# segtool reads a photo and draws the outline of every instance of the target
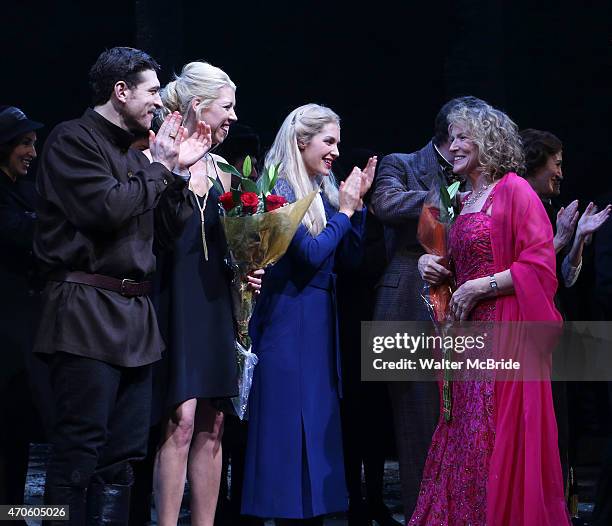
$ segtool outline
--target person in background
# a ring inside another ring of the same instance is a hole
[[[0,419],[3,423],[0,430],[0,501],[4,504],[22,504],[28,465],[29,446],[33,422],[32,416],[34,412],[28,368],[33,342],[32,336],[39,309],[39,293],[36,281],[36,266],[32,251],[36,214],[36,194],[34,186],[26,177],[37,156],[36,145],[37,131],[44,125],[30,119],[19,109],[13,106],[0,106],[0,277],[2,284],[2,296],[0,320],[0,340],[2,344],[2,360],[0,368]]]
[[[524,129],[520,133],[525,155],[525,169],[523,175],[540,198],[544,205],[554,230],[554,245],[556,254],[560,255],[560,283],[569,288],[575,284],[582,266],[582,256],[585,244],[590,241],[592,234],[598,230],[609,217],[612,210],[612,205],[608,205],[599,212],[593,202],[589,203],[581,216],[578,210],[578,200],[572,201],[567,207],[555,208],[552,199],[557,198],[560,194],[563,177],[562,165],[563,155],[562,142],[551,132],[532,129]]]
[[[562,163],[563,159],[563,146],[561,140],[551,132],[534,129],[525,129],[520,132],[525,158],[525,168],[522,174],[541,199],[553,228],[557,267],[557,278],[560,286],[555,296],[555,303],[564,318],[568,317],[568,303],[562,289],[574,286],[581,272],[583,251],[592,236],[607,220],[612,209],[610,204],[599,212],[593,202],[589,203],[581,216],[579,212],[579,201],[574,199],[567,207],[556,208],[553,200],[560,196],[563,177]],[[552,386],[558,429],[558,441],[565,487],[568,499],[572,503],[572,490],[567,486],[570,481],[570,468],[574,467],[575,447],[571,447],[571,437],[576,434],[569,428],[575,426],[574,419],[569,417],[574,413],[570,408],[578,393],[565,382],[553,382]],[[570,426],[571,420],[574,424]]]
[[[396,153],[385,156],[380,163],[372,196],[372,205],[375,215],[383,225],[388,264],[376,286],[376,296],[373,320],[382,321],[429,321],[429,315],[421,296],[422,282],[419,278],[417,267],[418,259],[424,252],[416,237],[419,217],[424,203],[431,189],[443,185],[448,186],[454,179],[447,118],[450,111],[460,102],[475,104],[482,102],[473,97],[463,97],[450,100],[441,107],[434,121],[434,136],[424,147],[413,153]],[[388,386],[392,407],[400,471],[402,497],[405,516],[410,518],[416,503],[423,468],[438,416],[438,389],[434,382],[390,382]]]
[[[362,198],[371,186],[377,158],[370,158],[363,172],[356,167],[338,189],[331,172],[333,161],[339,156],[340,126],[339,117],[329,108],[315,104],[307,104],[292,111],[285,119],[265,160],[266,167],[280,163],[280,175],[274,191],[292,202],[320,189],[297,230],[285,255],[268,272],[250,326],[253,348],[259,359],[254,375],[249,407],[249,426],[242,508],[243,513],[260,517],[274,517],[277,524],[322,524],[324,514],[347,510],[348,504],[344,473],[339,398],[341,394],[340,377],[334,266],[339,259],[350,261],[360,258],[365,215]]]

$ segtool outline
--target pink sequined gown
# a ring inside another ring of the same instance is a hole
[[[424,471],[419,496],[415,510],[408,524],[412,526],[485,526],[486,514],[488,467],[495,440],[495,390],[493,381],[452,382],[452,419],[447,423],[442,415],[433,436]],[[450,253],[454,262],[457,286],[469,280],[489,275],[494,272],[490,233],[491,217],[485,212],[492,203],[495,187],[480,211],[458,216],[450,231],[449,240]],[[470,315],[470,320],[495,321],[495,299],[479,302]]]

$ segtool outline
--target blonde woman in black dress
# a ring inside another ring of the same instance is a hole
[[[221,443],[224,415],[213,406],[210,399],[231,397],[237,394],[234,330],[230,294],[230,275],[224,261],[227,249],[219,218],[218,203],[219,192],[211,185],[209,178],[218,179],[227,191],[230,187],[230,175],[219,170],[216,162],[225,160],[211,152],[191,168],[190,192],[194,203],[194,211],[172,253],[163,257],[159,267],[159,319],[168,347],[161,372],[164,376],[159,384],[166,389],[162,392],[164,412],[162,436],[155,460],[154,491],[159,526],[177,525],[186,476],[191,486],[191,525],[212,526],[218,497],[222,460]],[[180,75],[163,89],[161,95],[166,110],[180,112],[188,132],[201,120],[210,126],[213,148],[226,138],[231,124],[237,120],[235,109],[235,85],[225,72],[205,62],[193,62],[184,66]],[[259,278],[250,278],[254,287],[259,287]]]

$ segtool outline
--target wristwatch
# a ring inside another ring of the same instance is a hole
[[[499,290],[497,282],[494,274],[493,274],[489,276],[489,283],[491,288],[494,292],[496,296],[499,295]]]

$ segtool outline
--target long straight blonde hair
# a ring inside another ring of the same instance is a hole
[[[322,176],[322,186],[320,178],[313,178],[308,175],[298,144],[306,144],[329,123],[340,125],[340,117],[330,109],[324,106],[311,103],[299,107],[294,110],[286,117],[277,134],[273,144],[265,158],[265,167],[281,163],[279,177],[286,180],[294,192],[296,199],[304,197],[311,192],[320,188],[328,200],[334,207],[338,209],[338,187],[333,175]],[[326,225],[326,216],[321,195],[319,192],[303,218],[302,222],[313,236],[318,235]]]

